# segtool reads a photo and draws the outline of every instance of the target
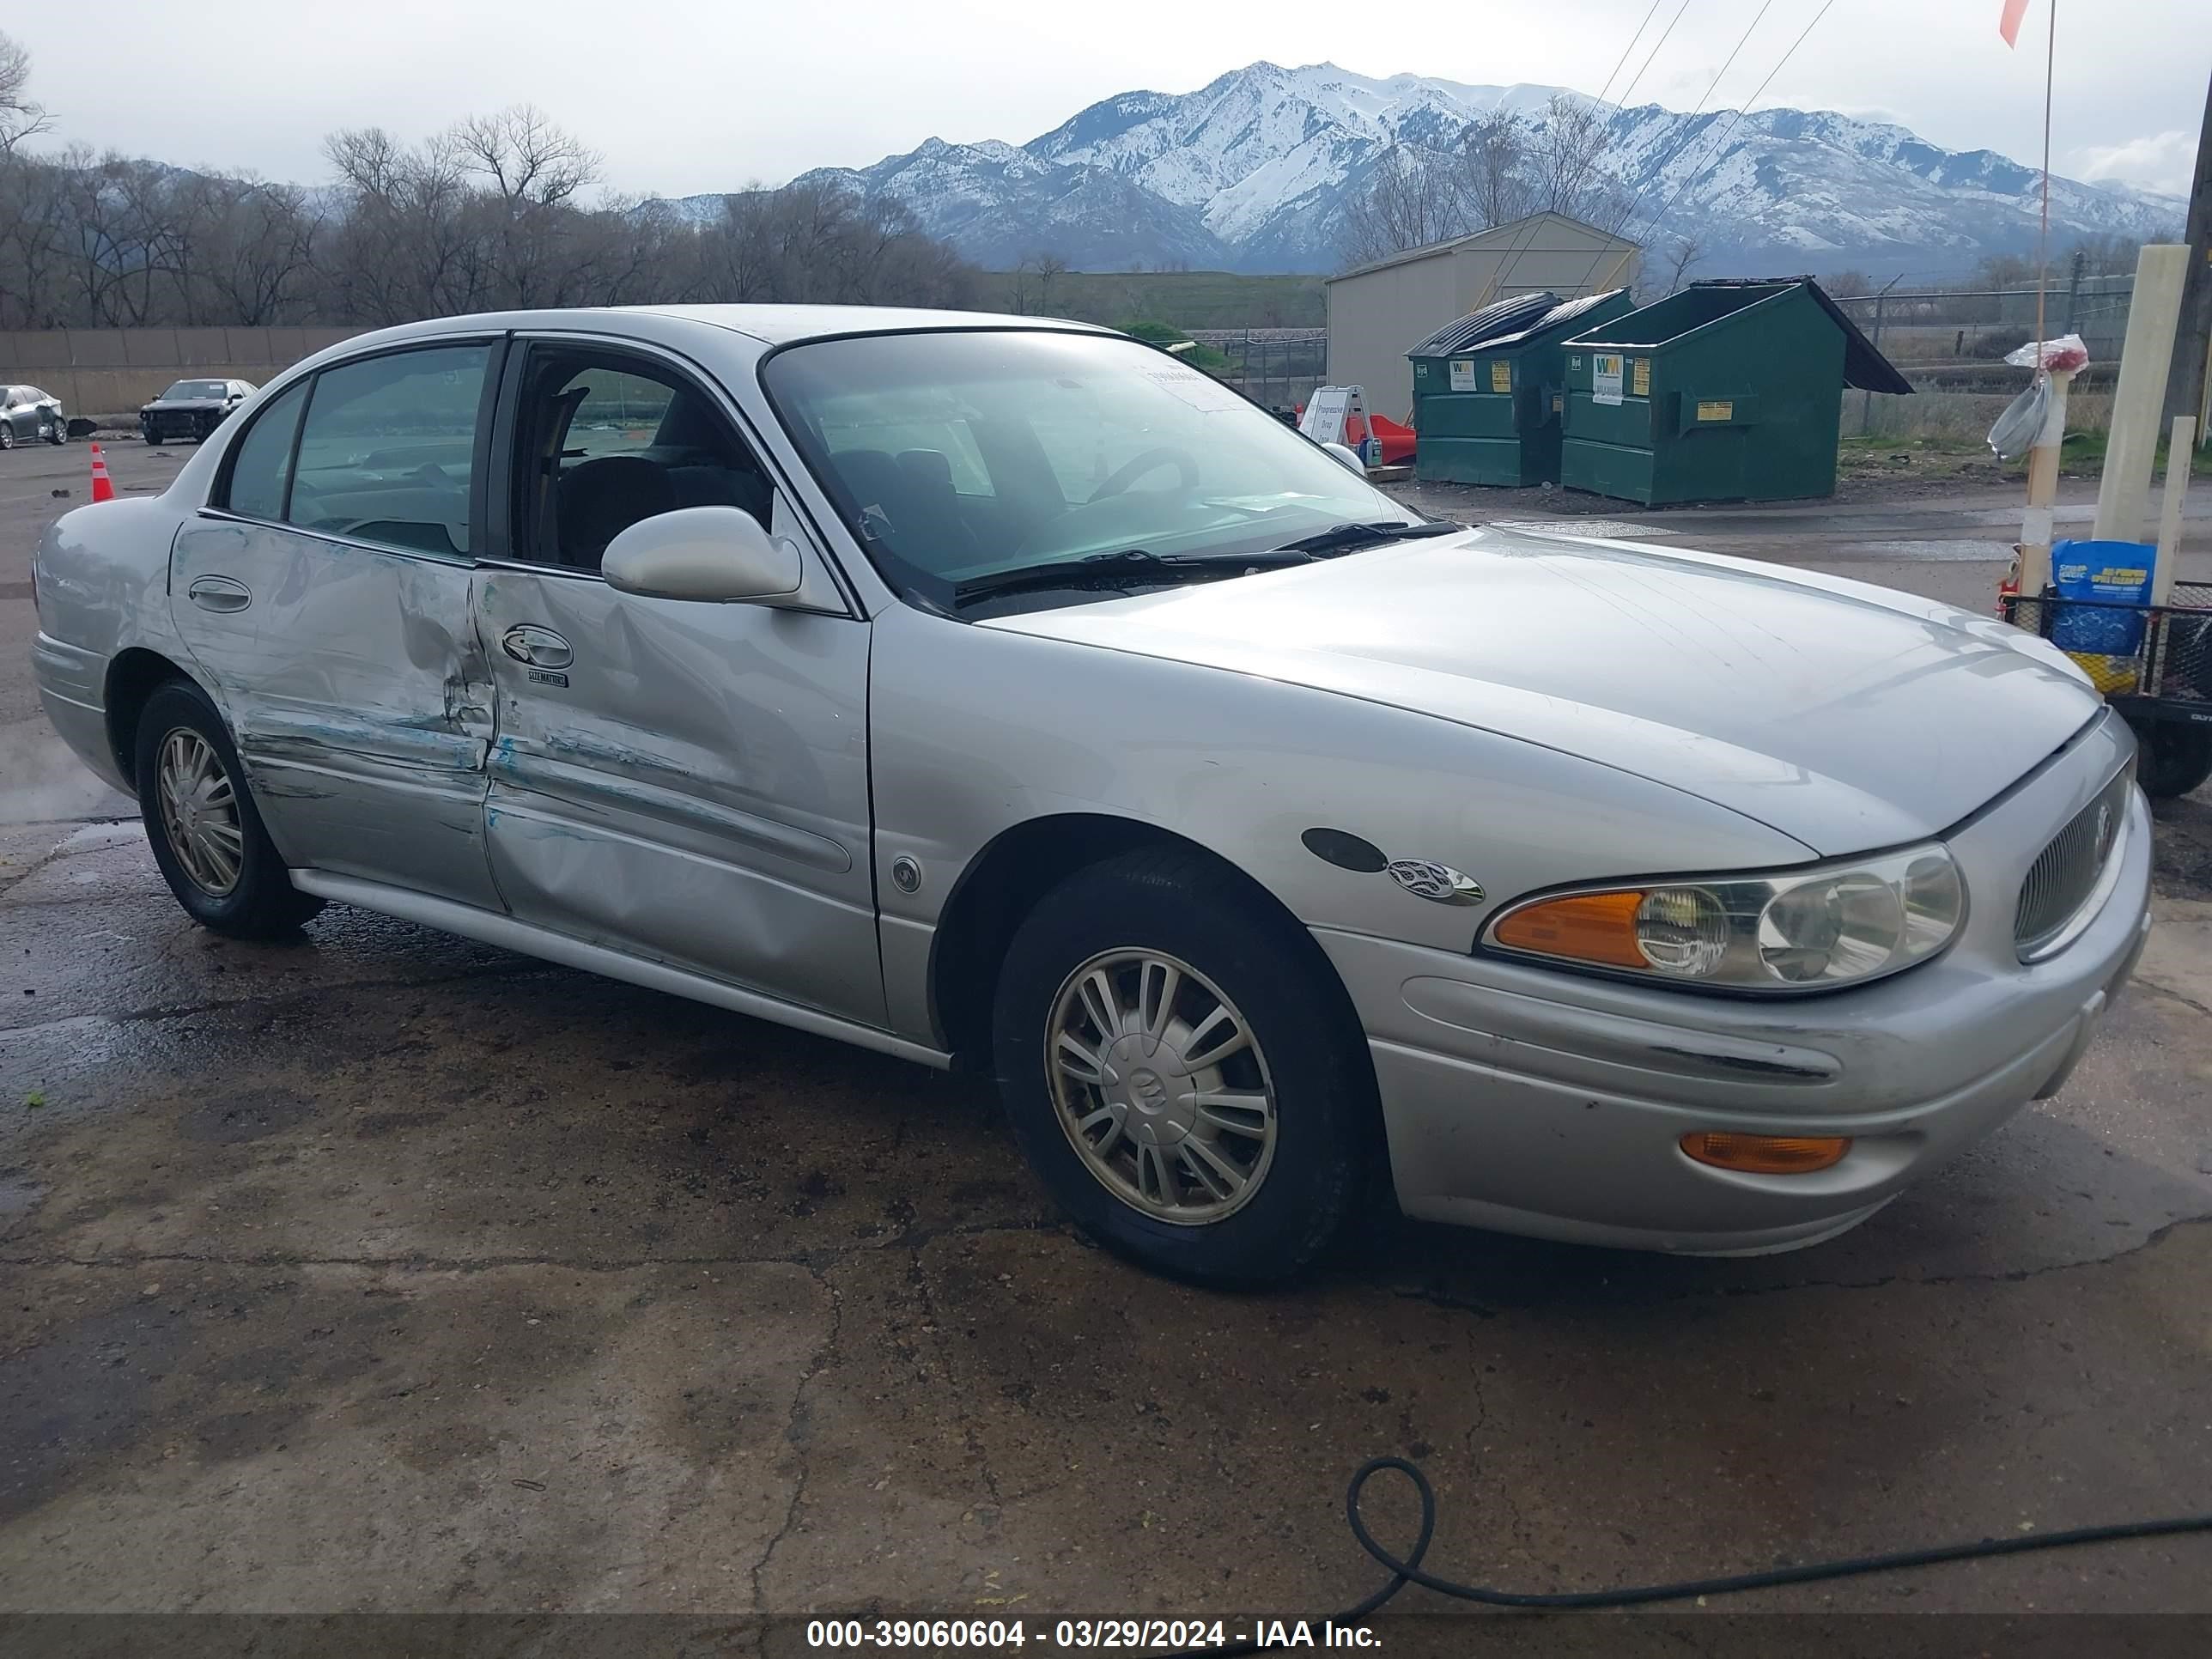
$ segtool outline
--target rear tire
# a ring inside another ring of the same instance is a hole
[[[15,446],[15,438],[11,422],[4,417],[0,417],[0,450],[10,450]]]
[[[264,939],[289,935],[322,908],[324,901],[293,888],[285,866],[265,830],[228,733],[215,705],[196,684],[173,679],[154,690],[138,717],[134,773],[149,846],[171,890],[189,915],[210,931],[238,939]]]
[[[1116,1253],[1169,1276],[1225,1287],[1269,1285],[1297,1276],[1322,1255],[1364,1194],[1378,1140],[1374,1077],[1355,1014],[1301,928],[1224,887],[1220,872],[1189,854],[1158,849],[1124,855],[1076,872],[1043,898],[1016,932],[1001,969],[994,1012],[994,1056],[1002,1097],[1017,1140],[1041,1180],[1083,1231]]]
[[[2188,794],[2212,777],[2212,726],[2187,725],[2169,721],[2157,721],[2136,727],[2139,744],[2138,781],[2147,794],[2157,799]]]

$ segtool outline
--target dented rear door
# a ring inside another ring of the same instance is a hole
[[[474,625],[472,524],[480,522],[481,451],[499,342],[463,341],[339,362],[258,409],[220,475],[209,505],[184,526],[172,547],[169,603],[177,627],[229,721],[264,823],[288,865],[356,876],[495,910],[501,908],[483,847],[483,811],[494,688]]]

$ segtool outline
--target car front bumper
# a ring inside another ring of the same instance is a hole
[[[1342,974],[1370,1038],[1399,1202],[1413,1217],[1588,1243],[1698,1254],[1753,1254],[1800,1247],[1845,1231],[2034,1099],[2055,1093],[2086,1048],[2102,1011],[2131,972],[2148,933],[2152,822],[2140,791],[2133,793],[2117,881],[2087,928],[2058,955],[2029,965],[2018,961],[2011,927],[2021,878],[2045,844],[2125,759],[2130,742],[2122,722],[2108,717],[2046,767],[1948,838],[1969,885],[1969,915],[1952,946],[1937,960],[1862,989],[1799,999],[1719,998],[1620,983],[1319,928],[1315,934]],[[1730,1172],[1694,1162],[1679,1149],[1684,1133],[1710,1130],[1851,1137],[1852,1148],[1838,1164],[1814,1174],[1783,1176]]]
[[[203,441],[222,422],[222,415],[213,411],[179,410],[149,414],[141,412],[140,424],[143,439],[150,443],[188,439]]]

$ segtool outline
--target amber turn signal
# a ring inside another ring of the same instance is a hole
[[[1524,906],[1500,919],[1491,936],[1499,946],[1593,963],[1644,969],[1650,965],[1638,943],[1636,917],[1645,894],[1640,890],[1566,896]]]
[[[1692,1160],[1721,1169],[1748,1173],[1785,1175],[1810,1173],[1832,1167],[1848,1153],[1853,1143],[1850,1138],[1826,1136],[1771,1136],[1729,1132],[1697,1132],[1682,1136],[1680,1142],[1682,1152]]]

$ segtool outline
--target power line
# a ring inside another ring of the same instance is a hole
[[[1503,295],[1520,260],[1533,245],[1543,212],[1556,210],[1540,209],[1528,216],[1530,223],[1502,261],[1497,276],[1485,289],[1485,295]],[[1690,0],[1680,0],[1680,4],[1630,82],[1622,88],[1618,106],[1623,106],[1689,8]],[[1613,70],[1616,76],[1663,0],[1656,0],[1626,46]],[[1605,87],[1609,90],[1613,76],[1609,75]],[[1605,257],[1601,249],[1597,258],[1601,260]],[[1601,91],[1598,101],[1602,102],[1605,95]],[[1595,261],[1590,270],[1595,273]]]
[[[1695,108],[1689,114],[1692,121],[1704,112],[1717,87],[1772,5],[1774,0],[1764,0],[1759,9],[1713,77]],[[1663,173],[1664,169],[1698,143],[1705,136],[1701,131],[1692,131],[1650,170],[1647,177],[1655,179]],[[1631,222],[1645,194],[1645,188],[1639,188],[1622,219],[1624,227]],[[1589,289],[1595,276],[1598,267],[1607,256],[1601,249],[1594,259],[1582,285]],[[1624,254],[1616,264],[1615,276],[1627,258]],[[1654,228],[1664,217],[1665,209],[1653,222]],[[1674,198],[1670,198],[1668,205],[1671,207]]]
[[[1656,230],[1688,188],[1724,154],[1726,141],[1737,125],[1798,48],[1834,4],[1836,0],[1825,0],[1820,9],[1740,109],[1733,112],[1727,125],[1719,134],[1712,160],[1694,169],[1668,199],[1651,222],[1651,228]]]

